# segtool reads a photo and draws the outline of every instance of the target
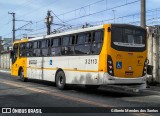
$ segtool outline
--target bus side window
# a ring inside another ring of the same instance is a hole
[[[41,41],[34,41],[33,44],[33,56],[37,57],[41,56],[41,48],[40,50],[41,45]]]
[[[67,37],[63,37],[62,46],[62,55],[73,55],[74,53],[74,36],[65,36]]]
[[[60,56],[61,54],[61,38],[60,37],[58,38],[52,38],[51,43],[51,56]]]
[[[90,33],[86,33],[78,34],[76,39],[75,52],[77,54],[90,54],[90,50],[91,40],[91,33],[89,32]]]
[[[48,38],[47,40],[43,40],[41,43],[42,55],[43,56],[49,56],[49,53],[50,41]]]
[[[70,36],[69,46],[70,45],[74,45],[75,41],[75,36],[73,35],[74,36]]]
[[[33,50],[32,52],[33,45],[32,42],[27,42],[25,48],[26,53],[24,54],[28,57],[31,57],[33,53],[32,54]]]
[[[22,57],[26,56],[25,45],[25,43],[20,43],[20,52],[19,56]]]
[[[70,36],[69,43],[68,49],[69,47],[68,55],[74,55],[74,47],[75,39],[75,35],[71,35],[73,36]]]
[[[26,50],[25,48],[26,52],[26,56],[29,56],[29,43],[30,42],[26,43]]]
[[[104,35],[103,36],[103,31],[96,31],[94,32],[93,33],[93,38],[92,42],[91,53],[94,54],[98,55],[100,53],[102,46],[103,39]]]

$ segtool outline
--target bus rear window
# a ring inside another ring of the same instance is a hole
[[[112,35],[111,33],[112,37],[111,35],[112,43],[112,48],[114,48],[118,50],[127,51],[125,50],[130,51],[135,51],[139,50],[137,51],[141,50],[140,51],[145,49],[146,47],[146,30],[141,28],[132,27],[128,26],[129,27],[125,26],[123,27],[112,27]]]

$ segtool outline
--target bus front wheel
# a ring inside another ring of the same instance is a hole
[[[22,68],[21,67],[19,76],[21,81],[26,82],[27,80],[27,78],[24,78],[24,72]]]
[[[58,71],[56,75],[56,85],[59,89],[64,90],[66,87],[66,79],[65,75],[63,71]]]

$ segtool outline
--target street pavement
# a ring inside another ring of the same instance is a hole
[[[145,108],[145,107],[153,109],[154,107],[159,109],[160,111],[160,87],[152,87],[145,90],[141,91],[138,93],[131,92],[127,92],[116,90],[118,91],[105,87],[101,87],[97,90],[88,90],[86,89],[82,86],[70,86],[69,89],[63,91],[56,88],[54,83],[45,81],[34,80],[30,80],[27,82],[21,82],[19,78],[18,77],[14,77],[9,74],[9,71],[1,71],[0,74],[0,107],[33,107],[37,107],[58,108],[63,112],[64,109],[71,108],[78,108],[79,112],[87,107],[90,108],[108,108],[110,109],[116,107],[116,108],[123,107],[127,108],[132,107],[136,108],[140,107]],[[77,116],[87,115],[85,116],[92,115],[90,116],[105,115],[103,116],[110,115],[126,115],[141,116],[146,115],[144,116],[160,115],[157,113],[102,113],[99,112],[94,114],[92,109],[91,113],[54,113],[54,116],[55,115],[59,115]],[[53,114],[40,114],[43,115],[53,115]],[[39,114],[32,114],[33,116],[36,115],[41,115]],[[16,116],[19,114],[11,114]],[[77,109],[72,109],[75,110]]]

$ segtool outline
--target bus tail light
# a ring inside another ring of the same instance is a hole
[[[108,55],[107,58],[107,70],[109,74],[109,75],[114,76],[114,72],[113,61],[110,55]]]
[[[147,73],[147,66],[149,62],[147,58],[146,59],[144,63],[143,74],[142,76],[145,76]]]

